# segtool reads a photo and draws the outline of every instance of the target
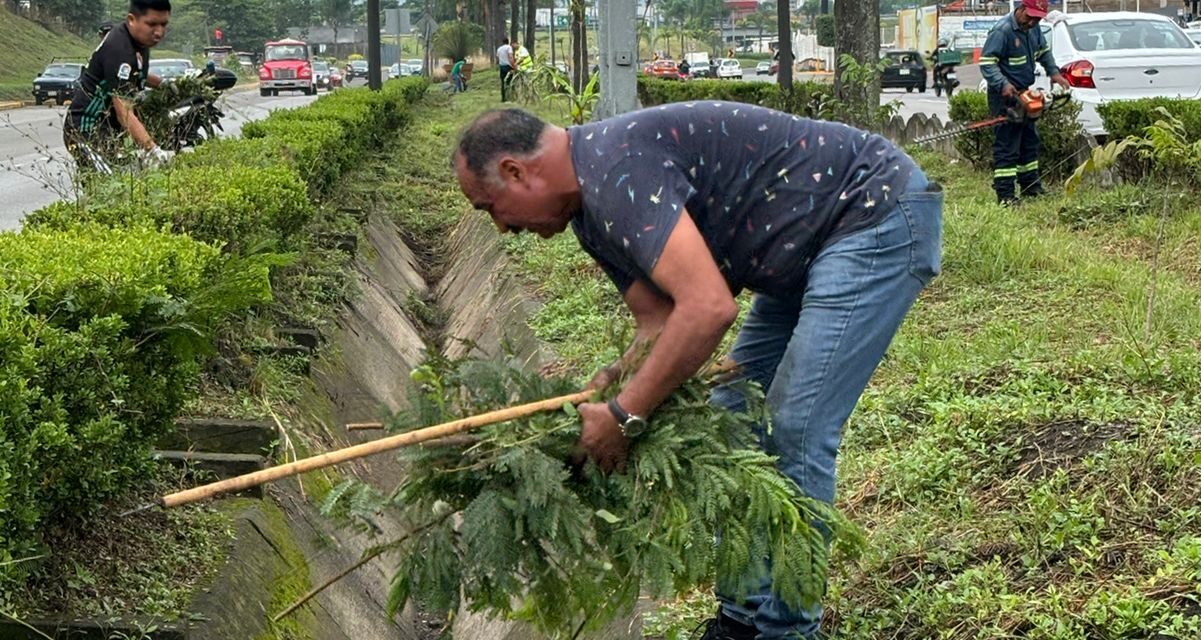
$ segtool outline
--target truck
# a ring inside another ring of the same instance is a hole
[[[258,70],[260,85],[260,95],[264,97],[278,95],[279,91],[300,91],[305,95],[316,95],[317,87],[308,45],[303,41],[288,39],[265,43],[263,61]]]
[[[684,59],[688,62],[690,75],[693,77],[714,77],[714,70],[711,64],[708,52],[689,52],[684,54]]]

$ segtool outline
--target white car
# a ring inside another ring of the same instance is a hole
[[[1186,29],[1185,33],[1193,42],[1199,46],[1201,46],[1201,27],[1195,28]]]
[[[715,60],[715,74],[718,79],[727,78],[742,79],[743,75],[741,65],[739,61],[735,59],[724,58]]]
[[[166,81],[181,77],[193,77],[199,74],[201,70],[195,67],[191,60],[171,58],[156,59],[152,58],[150,62],[149,72],[157,76]]]
[[[1082,104],[1081,123],[1090,134],[1099,135],[1106,133],[1096,107],[1110,101],[1152,97],[1201,98],[1201,50],[1173,20],[1155,14],[1127,12],[1101,12],[1103,13],[1052,14],[1052,50],[1061,71],[1072,87],[1072,97]]]

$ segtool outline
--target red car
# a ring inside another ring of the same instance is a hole
[[[680,75],[679,68],[675,62],[671,60],[659,60],[650,64],[644,69],[644,73],[648,75],[664,79],[669,79],[680,80]]]

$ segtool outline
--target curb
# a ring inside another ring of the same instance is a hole
[[[24,102],[18,101],[4,101],[0,103],[0,111],[3,111],[21,108],[25,106]]]

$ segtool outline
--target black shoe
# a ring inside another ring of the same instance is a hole
[[[694,630],[692,640],[754,640],[758,634],[757,629],[740,623],[724,615],[719,613],[718,617],[707,620],[700,625]]]

